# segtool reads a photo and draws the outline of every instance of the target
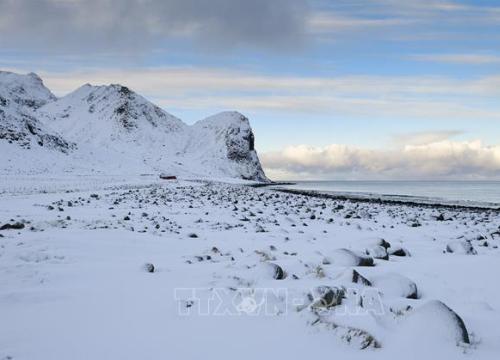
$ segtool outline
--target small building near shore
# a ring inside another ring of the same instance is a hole
[[[161,178],[159,179],[168,180],[177,180],[177,177],[174,175],[170,175],[161,173],[159,177]]]

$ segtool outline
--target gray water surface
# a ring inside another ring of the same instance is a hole
[[[466,203],[470,202],[500,205],[500,181],[299,181],[292,185],[279,186],[291,189],[310,190],[337,194],[365,196],[368,197],[373,196],[375,197],[382,196],[389,199],[392,198],[411,201],[415,201],[424,200],[428,202],[443,200],[447,202],[458,203]]]

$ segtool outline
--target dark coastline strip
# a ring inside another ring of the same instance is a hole
[[[296,185],[296,183],[290,182],[259,182],[261,183],[256,183],[248,185],[248,186],[256,188],[267,187],[271,186],[284,185]]]
[[[459,205],[435,203],[435,204],[422,203],[413,201],[407,201],[387,199],[377,198],[366,198],[351,196],[330,194],[309,190],[280,189],[278,189],[271,189],[273,191],[318,198],[345,201],[349,201],[355,203],[367,203],[383,205],[396,205],[413,207],[418,208],[443,209],[450,210],[462,210],[476,212],[480,212],[484,211],[497,213],[500,212],[500,208],[490,207],[485,207],[470,205]]]

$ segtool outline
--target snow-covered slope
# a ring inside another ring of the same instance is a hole
[[[126,87],[120,85],[98,86],[93,86],[86,84],[68,95],[46,105],[40,111],[48,121],[52,127],[59,129],[64,136],[75,141],[86,143],[92,142],[104,146],[110,145],[109,141],[121,141],[142,146],[141,142],[161,140],[164,133],[181,132],[187,126],[182,121],[167,113]]]
[[[120,85],[98,86],[85,85],[60,99],[55,98],[35,74],[23,76],[9,73],[8,76],[31,79],[31,86],[23,86],[27,101],[22,98],[19,103],[29,103],[30,116],[41,125],[35,129],[49,129],[59,137],[61,145],[56,150],[72,153],[65,159],[45,155],[41,156],[38,152],[31,152],[29,157],[35,158],[39,168],[45,172],[50,162],[51,171],[70,173],[129,174],[165,172],[181,176],[223,178],[239,178],[262,181],[267,181],[254,148],[254,136],[247,118],[236,112],[224,112],[200,121],[192,126],[185,125],[181,120],[166,112],[126,87]],[[1,91],[12,93],[10,89],[17,88],[2,80],[0,86]],[[22,117],[21,106],[9,109],[16,117]],[[2,121],[2,124],[21,123],[21,121]],[[17,172],[23,172],[21,164]],[[13,93],[24,93],[18,90]],[[50,143],[60,143],[54,140]]]
[[[8,72],[0,71],[0,139],[17,146],[26,149],[41,147],[46,147],[66,153],[74,146],[64,140],[61,136],[51,131],[38,120],[36,110],[47,103],[55,100],[55,96],[45,87],[42,81],[36,74],[20,75]]]
[[[92,86],[87,84],[67,95],[40,108],[38,112],[45,123],[62,134],[66,138],[77,143],[78,147],[73,156],[78,160],[78,165],[83,165],[95,172],[104,173],[146,173],[154,171],[170,170],[177,150],[184,142],[186,125],[179,119],[169,114],[126,87],[118,85],[100,86]]]

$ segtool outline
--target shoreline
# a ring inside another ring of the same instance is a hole
[[[256,183],[248,185],[249,187],[258,188],[269,187],[273,186],[288,185],[296,185],[296,183],[294,182],[263,182],[261,183]]]
[[[446,200],[442,202],[420,202],[413,199],[407,201],[399,199],[381,198],[385,195],[371,194],[367,196],[355,194],[350,195],[346,194],[336,194],[329,192],[325,192],[313,190],[292,189],[280,188],[275,188],[270,190],[280,192],[311,197],[343,201],[350,201],[356,203],[368,203],[382,205],[388,205],[416,207],[433,208],[437,209],[458,210],[489,211],[500,213],[500,206],[496,207],[493,203],[491,207],[481,205],[444,203]]]

